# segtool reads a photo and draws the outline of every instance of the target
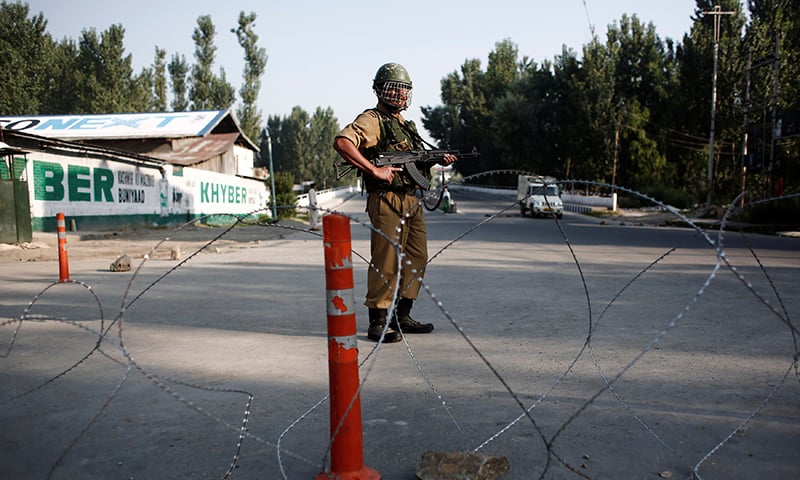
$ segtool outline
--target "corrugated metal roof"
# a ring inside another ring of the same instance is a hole
[[[188,166],[203,162],[215,156],[223,154],[231,149],[237,140],[238,133],[229,133],[227,134],[211,134],[201,138],[189,138],[174,142],[172,151],[166,152],[152,151],[147,153],[147,155],[158,158],[175,165]]]

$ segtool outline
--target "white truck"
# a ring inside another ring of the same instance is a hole
[[[563,215],[563,202],[560,195],[560,188],[555,179],[551,177],[524,175],[518,175],[518,194],[517,196],[520,209],[520,213],[523,217],[527,215],[531,217],[555,215],[559,220]]]

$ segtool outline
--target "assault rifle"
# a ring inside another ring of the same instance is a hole
[[[381,152],[374,158],[370,160],[376,167],[391,166],[395,166],[403,168],[416,183],[425,190],[430,189],[430,182],[426,176],[418,168],[417,163],[421,163],[426,164],[425,167],[429,168],[434,164],[441,163],[444,159],[444,155],[451,154],[460,158],[471,158],[480,156],[475,147],[470,153],[462,153],[456,150],[419,150],[401,151]],[[336,167],[343,166],[348,167],[343,171],[339,173],[337,167],[337,179],[341,178],[355,168],[347,162],[338,162]]]

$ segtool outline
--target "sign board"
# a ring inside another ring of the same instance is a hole
[[[49,138],[66,139],[112,139],[135,138],[175,138],[203,136],[211,131],[225,116],[231,114],[226,110],[214,111],[146,113],[95,115],[69,115],[6,117],[0,116],[0,128],[10,130],[20,131]]]
[[[31,152],[24,161],[29,186],[31,217],[52,218],[59,212],[76,217],[172,216],[230,214],[241,215],[267,208],[269,193],[264,182],[235,176],[186,167],[173,172],[168,168],[163,171],[154,167],[85,158],[66,157],[40,152]]]

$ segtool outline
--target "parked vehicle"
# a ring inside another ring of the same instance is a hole
[[[554,215],[560,219],[563,215],[563,202],[561,198],[560,186],[556,183],[556,179],[551,177],[523,175],[519,175],[518,180],[518,199],[521,215],[533,217]]]

